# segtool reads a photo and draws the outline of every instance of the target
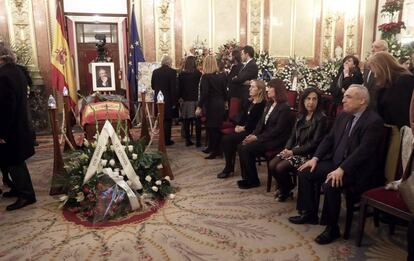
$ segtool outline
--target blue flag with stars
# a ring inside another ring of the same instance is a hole
[[[145,62],[137,29],[135,14],[134,9],[135,11],[134,4],[132,7],[131,23],[130,30],[130,46],[129,51],[128,74],[128,79],[130,84],[131,92],[131,97],[135,103],[137,100],[137,94],[138,82],[137,78],[138,72],[138,62]]]

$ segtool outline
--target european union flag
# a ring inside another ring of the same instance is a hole
[[[130,84],[131,90],[131,97],[135,103],[137,100],[137,88],[138,84],[137,80],[138,70],[138,62],[145,62],[141,46],[137,29],[135,14],[134,9],[135,11],[134,4],[132,7],[131,23],[130,30],[130,44],[128,68],[128,79]]]

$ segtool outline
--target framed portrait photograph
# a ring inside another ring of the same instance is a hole
[[[115,81],[115,70],[114,63],[105,63],[99,62],[101,63],[92,63],[92,75],[93,87],[93,91],[114,91],[116,90]]]

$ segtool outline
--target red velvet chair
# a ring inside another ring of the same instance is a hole
[[[385,187],[379,187],[367,191],[363,194],[361,199],[359,219],[358,228],[358,232],[356,240],[356,246],[361,246],[362,238],[364,233],[364,229],[368,206],[371,206],[376,211],[380,210],[404,220],[409,221],[414,219],[414,213],[411,213],[404,202],[401,196],[399,191],[385,190]],[[408,176],[411,171],[412,167],[412,161],[414,154],[412,153],[408,162],[404,176]],[[390,224],[390,232],[392,232],[395,224]],[[402,170],[401,159],[401,155],[399,161],[400,166],[399,169]],[[398,176],[398,170],[395,176]],[[375,226],[378,226],[377,221]]]
[[[287,90],[287,99],[289,104],[291,108],[296,110],[297,109],[298,109],[297,103],[298,93],[297,91],[289,90]]]
[[[229,134],[234,132],[235,122],[238,115],[240,114],[241,100],[237,98],[233,97],[230,100],[229,105],[229,109],[228,116],[227,120],[223,122],[221,129],[221,132],[224,134]]]

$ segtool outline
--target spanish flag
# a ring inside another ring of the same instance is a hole
[[[67,39],[63,31],[64,25],[63,15],[62,10],[60,5],[60,1],[57,1],[56,20],[57,20],[55,34],[54,33],[53,45],[51,55],[52,86],[55,89],[59,92],[62,93],[65,86],[68,88],[69,94],[72,106],[75,106],[77,103],[77,91],[71,57]]]

